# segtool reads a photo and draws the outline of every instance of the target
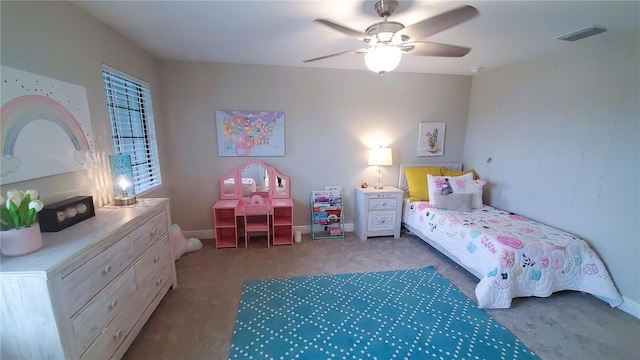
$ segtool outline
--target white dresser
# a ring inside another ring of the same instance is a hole
[[[1,359],[98,359],[121,358],[170,287],[177,287],[177,281],[168,233],[171,222],[168,199],[151,199],[139,198],[137,204],[125,207],[107,206],[97,209],[95,216],[56,233],[43,233],[44,247],[32,254],[16,257],[1,257],[0,262],[0,315]]]
[[[384,189],[366,188],[356,188],[355,207],[354,221],[356,234],[361,240],[365,240],[369,237],[378,236],[392,236],[396,239],[400,238],[402,207],[403,191],[392,186],[384,186]]]

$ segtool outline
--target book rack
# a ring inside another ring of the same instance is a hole
[[[311,207],[311,233],[312,239],[344,238],[344,216],[342,202],[342,191],[340,187],[328,186],[323,190],[312,191],[310,199]]]

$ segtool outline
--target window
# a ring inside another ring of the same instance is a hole
[[[153,115],[151,97],[149,85],[143,81],[104,65],[103,70],[103,75],[110,118],[114,148],[115,154],[129,154],[131,159],[135,190],[136,194],[152,189],[162,184]]]

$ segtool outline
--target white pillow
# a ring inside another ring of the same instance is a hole
[[[451,188],[453,193],[469,193],[473,194],[472,204],[472,208],[477,209],[481,209],[483,204],[482,199],[484,181],[474,181],[472,172],[459,176],[435,176],[427,174],[428,187],[431,194],[437,193],[438,194],[442,194],[442,190],[445,184],[448,182]],[[435,200],[432,200],[430,195],[429,202],[435,206]]]

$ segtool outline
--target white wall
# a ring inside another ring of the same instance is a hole
[[[240,158],[217,158],[214,112],[218,109],[260,109],[285,111],[286,157],[259,158],[291,177],[292,193],[295,203],[294,225],[309,224],[307,202],[310,191],[328,185],[342,185],[346,191],[347,221],[352,221],[353,187],[364,181],[375,183],[375,168],[367,166],[368,148],[379,145],[391,146],[394,150],[394,166],[384,168],[384,183],[396,185],[400,161],[461,161],[471,80],[468,76],[392,73],[384,77],[365,71],[317,69],[162,61],[161,74],[154,58],[73,4],[66,2],[2,2],[1,6],[1,64],[86,87],[93,131],[101,166],[97,169],[50,176],[1,186],[4,194],[8,188],[38,188],[46,204],[77,195],[92,195],[97,207],[108,203],[112,197],[106,155],[113,152],[101,68],[104,63],[146,81],[151,85],[164,186],[144,196],[171,196],[174,221],[187,230],[211,230],[213,226],[211,206],[219,196],[217,178],[248,159]],[[445,153],[443,157],[417,157],[417,129],[420,122],[447,122]],[[192,194],[195,188],[203,194]]]
[[[384,168],[383,179],[385,184],[396,186],[400,162],[461,161],[471,81],[471,76],[391,73],[383,77],[368,71],[319,69],[268,66],[160,61],[162,87],[161,103],[170,136],[166,145],[170,157],[168,173],[171,184],[172,214],[174,221],[187,230],[213,230],[212,206],[219,197],[218,179],[233,168],[246,162],[248,158],[218,157],[215,122],[215,110],[276,110],[285,112],[285,157],[257,157],[291,178],[291,194],[294,201],[294,226],[310,224],[309,196],[311,191],[329,185],[342,186],[345,193],[346,223],[353,222],[354,187],[365,181],[375,185],[376,168],[367,165],[369,148],[380,145],[393,147],[393,166]],[[444,157],[417,157],[418,126],[419,122],[446,122],[446,140]]]
[[[519,213],[579,235],[591,245],[604,261],[621,293],[636,306],[640,301],[640,238],[639,234],[640,204],[639,192],[640,184],[640,73],[639,38],[637,33],[616,37],[606,33],[574,43],[568,43],[563,52],[473,77],[464,154],[465,165],[476,169],[480,177],[489,182],[485,199],[490,205]],[[488,157],[494,158],[490,164],[486,162]]]
[[[154,98],[154,109],[157,126],[157,136],[162,140],[165,136],[161,127],[162,117],[158,108],[155,95],[158,87],[156,66],[154,58],[73,4],[66,2],[15,2],[1,1],[0,6],[1,43],[0,64],[82,86],[86,88],[93,133],[100,162],[99,169],[81,171],[51,176],[4,185],[1,189],[3,196],[10,187],[25,190],[33,187],[38,190],[46,204],[78,195],[93,195],[95,206],[101,206],[112,200],[111,182],[105,154],[113,154],[110,125],[101,67],[104,63],[142,79],[150,84]],[[151,192],[145,196],[168,196],[168,188]],[[46,152],[52,144],[37,144]],[[164,171],[163,150],[160,146],[161,167]]]

